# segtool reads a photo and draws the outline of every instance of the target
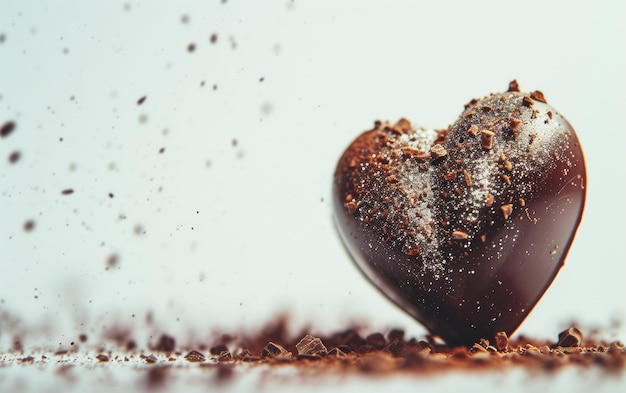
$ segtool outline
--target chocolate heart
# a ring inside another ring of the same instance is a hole
[[[560,270],[581,219],[585,198],[586,173],[582,151],[574,128],[546,102],[541,92],[520,93],[514,80],[507,92],[469,101],[459,119],[446,130],[413,129],[409,121],[402,119],[392,126],[376,123],[375,128],[360,135],[345,151],[337,166],[334,179],[334,207],[338,229],[353,258],[362,271],[383,293],[419,321],[433,334],[453,345],[468,345],[501,331],[512,334],[527,316]]]

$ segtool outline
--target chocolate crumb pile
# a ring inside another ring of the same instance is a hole
[[[72,351],[58,351],[52,354],[26,353],[20,342],[15,345],[12,352],[0,354],[0,368],[16,365],[43,365],[53,363],[90,365],[127,364],[132,368],[146,373],[143,380],[149,387],[167,382],[174,369],[199,367],[221,384],[254,368],[263,367],[267,370],[286,367],[302,377],[320,377],[326,375],[352,375],[387,376],[403,374],[417,377],[448,372],[488,372],[515,369],[552,373],[568,367],[585,368],[618,375],[625,371],[626,353],[622,342],[608,342],[584,338],[578,327],[572,327],[560,333],[554,342],[534,340],[521,336],[511,341],[504,332],[499,332],[491,339],[482,339],[470,346],[449,346],[439,343],[429,335],[423,339],[406,338],[403,330],[395,329],[363,335],[358,327],[320,336],[302,333],[293,338],[288,335],[286,322],[281,321],[260,330],[252,336],[223,334],[211,345],[199,344],[194,348],[180,348],[175,337],[163,333],[143,351],[130,336],[116,343],[120,353],[114,350],[103,351],[104,346],[97,347],[95,352],[74,346]],[[86,334],[78,337],[79,345],[86,345]]]

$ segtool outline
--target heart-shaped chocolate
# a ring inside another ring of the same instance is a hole
[[[338,229],[354,260],[367,277],[387,296],[424,325],[434,335],[453,345],[469,345],[483,338],[491,339],[500,330],[511,335],[523,321],[551,283],[563,264],[581,218],[585,200],[586,173],[582,150],[574,130],[569,123],[546,102],[541,92],[520,93],[514,80],[507,92],[469,101],[458,120],[446,130],[413,129],[409,121],[402,119],[392,126],[376,123],[375,128],[360,135],[346,150],[338,163],[334,179],[334,206]]]

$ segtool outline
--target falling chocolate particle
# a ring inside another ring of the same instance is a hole
[[[0,34],[0,44],[5,42],[6,40],[6,36],[3,32],[3,34]]]
[[[518,80],[514,80],[509,83],[508,92],[519,92],[520,90],[519,85],[517,81]]]
[[[582,333],[577,327],[571,327],[562,332],[558,334],[559,342],[555,345],[562,347],[576,347],[581,345],[583,337]]]
[[[513,209],[513,205],[511,204],[505,204],[500,207],[501,210],[504,218],[505,220],[509,218],[512,213]]]
[[[28,220],[23,224],[23,228],[25,232],[29,232],[33,230],[35,226],[35,222],[32,220]]]
[[[489,150],[493,148],[493,145],[495,133],[491,131],[485,129],[480,131],[481,133],[481,145],[484,149],[488,149]]]
[[[216,33],[214,33],[210,36],[210,40],[211,44],[215,44],[217,41],[218,37]]]
[[[159,152],[160,154],[164,153],[165,149],[164,147],[163,147],[159,149]]]
[[[187,51],[190,53],[194,52],[196,48],[196,45],[193,43],[189,43],[187,47]]]
[[[112,193],[108,193],[108,197],[110,198],[114,198],[114,194]]]
[[[14,151],[9,155],[8,159],[9,163],[13,164],[17,162],[21,157],[21,153],[18,151]]]
[[[203,354],[195,350],[190,351],[185,357],[186,360],[190,362],[203,362],[207,359],[206,358]]]
[[[171,366],[165,365],[158,365],[160,366],[149,367],[147,374],[147,384],[154,387],[163,385],[162,384],[166,381],[166,377]]]
[[[109,357],[108,356],[103,354],[100,354],[96,356],[96,359],[100,362],[107,362],[109,361]]]
[[[181,23],[185,24],[189,23],[190,19],[188,15],[182,15],[181,18]]]
[[[541,91],[537,90],[533,92],[532,92],[530,96],[531,98],[535,100],[543,103],[547,103],[546,99],[545,99],[544,95]]]
[[[534,102],[532,98],[528,96],[524,96],[522,102],[523,105],[527,107],[530,107],[534,105]]]
[[[141,105],[146,101],[147,97],[148,96],[143,96],[137,100],[137,105]]]
[[[300,340],[296,345],[296,350],[297,348],[299,358],[318,359],[323,357],[327,355],[327,349],[322,342],[320,338],[317,338],[307,334],[307,335]]]
[[[234,137],[231,141],[231,146],[233,147],[237,147],[238,143],[238,140],[235,138]]]
[[[107,258],[106,269],[107,271],[109,268],[113,268],[116,267],[119,263],[119,256],[116,254],[112,254]]]
[[[263,82],[265,79],[266,78],[263,77],[259,78],[259,82]]]
[[[88,336],[85,334],[80,334],[79,336],[79,340],[81,343],[85,343],[88,339]]]
[[[16,123],[12,121],[7,121],[0,129],[0,137],[4,138],[5,137],[6,137],[14,131],[16,127]]]
[[[61,194],[64,195],[70,195],[74,193],[74,190],[72,189],[66,189],[62,190]]]

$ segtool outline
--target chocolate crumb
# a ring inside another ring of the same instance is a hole
[[[501,210],[504,218],[505,220],[509,218],[513,211],[513,205],[511,204],[505,204],[500,207]]]
[[[196,45],[193,43],[189,43],[187,47],[187,51],[190,53],[194,52],[196,48]]]
[[[522,102],[523,105],[527,107],[530,107],[534,105],[534,102],[532,98],[528,96],[524,96]]]
[[[466,170],[464,168],[463,173],[465,181],[467,187],[469,187],[472,185],[472,181],[470,173]]]
[[[143,96],[137,100],[137,105],[141,105],[146,101],[147,97],[148,96]]]
[[[198,351],[194,350],[191,350],[185,357],[186,360],[190,362],[203,362],[207,359],[206,358],[203,354]]]
[[[507,335],[506,332],[502,331],[496,333],[494,339],[497,350],[501,352],[507,351],[509,347],[509,340]]]
[[[298,352],[298,358],[318,359],[323,357],[327,355],[327,349],[322,342],[320,338],[317,338],[307,334],[296,344],[296,348]]]
[[[514,80],[509,83],[508,92],[520,92],[519,84],[518,84],[517,80]]]
[[[148,363],[153,364],[157,362],[158,360],[158,359],[155,355],[151,354],[148,356],[143,356],[143,359]]]
[[[216,33],[212,33],[214,34],[211,34],[210,39],[211,44],[215,44],[217,42],[218,36]]]
[[[489,150],[493,148],[494,139],[495,133],[491,131],[485,129],[480,131],[481,135],[481,145],[484,149],[488,149]]]
[[[472,136],[477,136],[480,132],[480,131],[477,125],[473,124],[468,128],[468,133]]]
[[[531,98],[535,100],[543,103],[547,103],[546,99],[545,99],[544,95],[541,91],[537,90],[533,92],[532,92],[530,96]]]
[[[288,351],[281,346],[277,344],[270,341],[263,349],[261,353],[261,358],[268,358],[273,359],[279,361],[288,361],[292,360],[292,353]]]
[[[25,232],[29,232],[33,230],[35,226],[35,224],[34,220],[28,220],[23,224],[23,228]]]
[[[556,345],[560,347],[576,347],[581,345],[583,337],[582,333],[577,327],[571,327],[561,332],[558,336],[559,341]]]
[[[163,334],[159,337],[159,341],[157,345],[154,349],[159,351],[166,352],[170,352],[174,351],[175,347],[175,339],[169,335]]]
[[[7,121],[1,128],[0,126],[0,137],[5,138],[3,137],[7,137],[10,134],[15,130],[16,126],[15,122],[11,121]]]
[[[521,120],[516,118],[511,118],[509,121],[509,126],[511,129],[512,130],[517,130],[519,127],[521,123]]]
[[[70,195],[74,193],[74,190],[72,189],[66,189],[62,190],[61,194],[64,195]]]
[[[109,361],[109,357],[107,355],[103,354],[100,354],[96,356],[96,359],[100,362],[107,362]]]
[[[438,159],[447,155],[447,151],[446,150],[442,145],[437,144],[433,146],[432,146],[430,150],[431,158],[434,160]]]
[[[18,151],[14,151],[9,155],[8,159],[9,163],[13,164],[17,162],[21,157],[21,153]]]

